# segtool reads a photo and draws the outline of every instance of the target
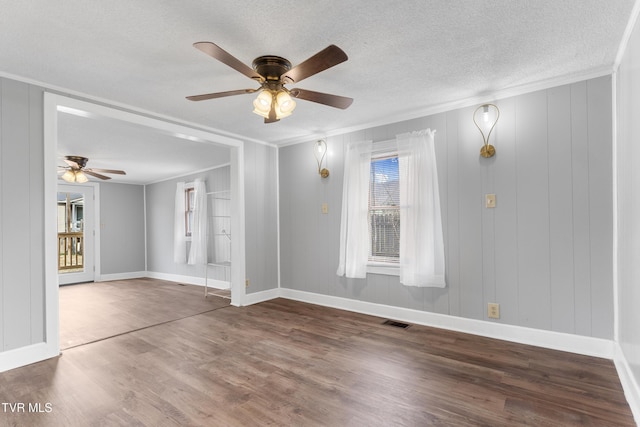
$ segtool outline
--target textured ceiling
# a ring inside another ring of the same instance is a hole
[[[309,140],[325,134],[398,120],[453,102],[487,96],[498,91],[561,78],[571,78],[610,71],[634,4],[634,0],[434,1],[338,1],[282,0],[277,2],[202,0],[181,1],[155,0],[112,0],[107,2],[34,0],[21,2],[2,0],[0,6],[0,73],[42,83],[62,89],[252,139],[276,144]],[[258,56],[269,54],[288,58],[294,66],[332,43],[345,50],[350,60],[300,82],[301,88],[355,98],[351,108],[342,110],[300,100],[292,116],[267,126],[252,110],[253,94],[198,102],[184,100],[187,95],[258,87],[255,82],[192,47],[196,41],[212,41],[248,65]]]

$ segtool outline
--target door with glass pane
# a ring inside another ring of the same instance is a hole
[[[57,201],[57,252],[59,285],[76,283],[89,282],[94,281],[94,190],[91,186],[59,184],[58,188]]]

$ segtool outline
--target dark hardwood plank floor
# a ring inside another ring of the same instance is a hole
[[[228,299],[210,297],[205,299],[202,287],[154,279],[143,278],[126,280],[60,286],[60,345],[63,350],[68,348],[111,337],[134,330],[178,319],[229,305]],[[227,291],[211,290],[222,293]]]
[[[226,306],[142,329],[68,349],[60,357],[0,374],[0,402],[41,404],[46,410],[40,413],[0,413],[0,425],[19,426],[233,426],[239,425],[350,426],[521,426],[626,426],[635,425],[612,361],[565,353],[415,325],[401,329],[381,324],[384,319],[286,300],[279,299],[243,308]],[[153,310],[153,302],[147,302],[148,309]]]

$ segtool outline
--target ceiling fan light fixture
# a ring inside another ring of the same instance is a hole
[[[126,172],[122,170],[108,169],[85,168],[86,165],[89,159],[81,156],[65,156],[64,161],[68,166],[58,166],[58,171],[63,174],[59,177],[65,181],[71,183],[85,183],[89,181],[88,175],[103,180],[108,180],[112,178],[102,174],[113,174],[126,175]]]
[[[261,88],[234,90],[190,96],[185,97],[191,101],[199,101],[249,93],[260,92],[257,98],[253,101],[254,113],[265,118],[264,123],[274,123],[285,117],[291,115],[296,106],[296,102],[291,97],[325,105],[336,108],[345,109],[351,105],[354,99],[335,95],[296,88],[289,90],[284,85],[296,83],[348,60],[346,53],[336,46],[331,45],[293,67],[291,63],[285,58],[272,55],[265,55],[255,58],[251,67],[246,65],[223,49],[212,42],[198,42],[193,44],[195,48],[230,67],[260,84]]]
[[[260,92],[260,93],[253,102],[254,109],[253,113],[257,114],[265,118],[269,118],[269,114],[273,101],[273,96],[270,91],[265,89]]]
[[[80,170],[75,170],[71,169],[66,171],[65,171],[63,175],[60,177],[65,181],[71,183],[80,183],[80,184],[88,182],[88,179],[86,175]]]

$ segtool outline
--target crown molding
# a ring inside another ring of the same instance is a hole
[[[303,137],[281,141],[277,144],[279,148],[308,142],[317,138],[329,137],[391,124],[451,111],[521,95],[574,83],[613,74],[614,70],[612,66],[605,66],[584,71],[556,77],[526,84],[513,86],[489,93],[463,99],[446,102],[417,109],[409,113],[405,113],[388,116],[382,119],[350,127],[337,129],[320,134],[314,134]]]
[[[520,95],[613,74],[619,62],[618,56],[615,64],[569,74],[526,84],[513,86],[489,93],[463,99],[450,101],[438,104],[426,106],[409,112],[387,116],[382,119],[361,124],[354,126],[282,140],[276,143],[271,143],[228,132],[146,110],[122,103],[34,80],[0,71],[0,77],[6,78],[41,87],[59,94],[71,96],[138,114],[186,126],[218,135],[267,146],[274,148],[279,148],[308,142],[316,139],[329,137],[419,118]],[[640,0],[637,0],[618,53],[619,58],[623,53],[640,10]]]
[[[636,0],[633,7],[630,17],[622,37],[614,62],[613,69],[617,71],[627,49],[628,44],[640,14],[640,0]]]
[[[41,87],[46,91],[58,95],[75,98],[80,101],[90,102],[95,104],[120,110],[158,120],[180,125],[221,136],[241,141],[251,142],[276,148],[274,144],[241,135],[202,125],[192,122],[161,114],[108,99],[99,97],[32,79],[0,71],[0,78],[5,78],[31,85]]]

